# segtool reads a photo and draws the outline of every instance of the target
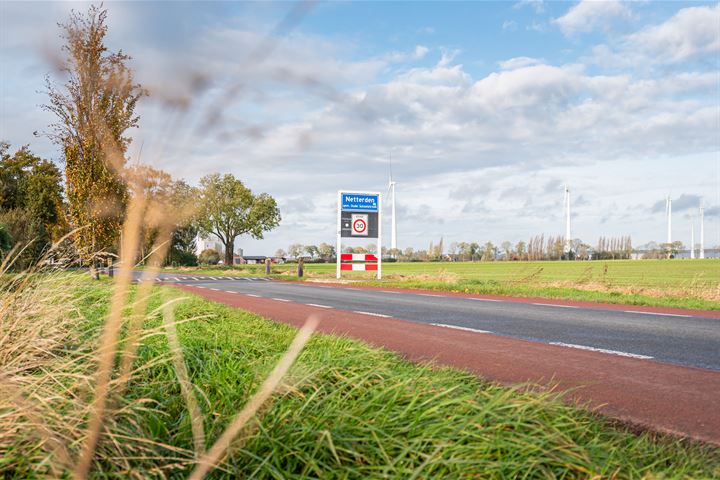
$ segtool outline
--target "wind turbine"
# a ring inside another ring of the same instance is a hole
[[[700,235],[699,256],[700,260],[705,258],[704,243],[704,207],[700,206]]]
[[[388,195],[390,196],[391,204],[391,251],[394,252],[390,255],[395,258],[395,252],[397,249],[397,236],[396,213],[395,188],[396,183],[393,179],[392,172],[392,155],[390,152],[389,165],[389,174]]]
[[[693,259],[695,258],[695,248],[694,227],[694,218],[691,222],[691,233],[690,254],[690,258]]]
[[[666,199],[666,204],[667,226],[667,243],[669,246],[672,242],[672,200],[669,195]]]

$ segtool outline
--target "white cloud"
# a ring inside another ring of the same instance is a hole
[[[642,52],[649,57],[654,57],[660,63],[669,63],[683,61],[700,55],[720,53],[720,4],[713,7],[692,7],[683,9],[664,23],[646,28],[628,37],[626,41],[628,47]]]
[[[503,22],[502,27],[503,30],[513,31],[517,31],[518,26],[517,22],[516,22],[512,20],[507,20]]]
[[[429,52],[428,48],[422,45],[417,45],[415,49],[414,56],[416,59],[420,59],[425,57],[425,55]]]
[[[618,0],[582,0],[575,5],[563,16],[553,20],[565,35],[570,36],[580,33],[593,31],[598,28],[607,28],[611,23],[617,19],[626,19],[630,17],[631,13],[630,9]]]
[[[524,7],[529,6],[534,9],[536,13],[544,13],[544,4],[543,0],[521,0],[512,6],[515,9],[519,9]]]
[[[502,61],[498,63],[502,70],[511,70],[515,69],[539,64],[544,62],[541,60],[529,57],[516,57],[508,60]]]

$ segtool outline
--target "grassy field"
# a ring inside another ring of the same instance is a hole
[[[707,478],[720,476],[720,449],[685,443],[667,436],[634,435],[594,415],[561,403],[557,396],[495,386],[460,371],[408,363],[392,353],[346,339],[317,335],[308,343],[279,392],[250,425],[240,431],[224,464],[210,478],[262,478],[285,479],[324,478]],[[160,288],[154,289],[135,374],[121,399],[112,396],[116,414],[101,442],[93,476],[97,478],[166,476],[183,477],[193,468],[193,425],[170,358],[168,340],[159,325]],[[185,364],[198,400],[207,444],[215,440],[280,358],[295,334],[295,329],[164,287],[165,295],[188,297],[175,305],[175,317]],[[77,343],[93,345],[108,311],[111,283],[81,280],[71,290],[75,299],[64,306],[74,314]],[[16,436],[0,436],[0,470],[6,478],[27,478],[46,473],[51,459],[33,439],[32,427],[11,429]],[[66,411],[65,421],[84,421],[69,414],[77,402],[87,401],[87,393],[69,390],[56,369],[54,406]],[[73,353],[63,343],[55,353],[65,369],[64,357]],[[75,450],[79,442],[66,432],[68,446]],[[41,371],[25,373],[36,378]]]
[[[368,284],[414,288],[423,288],[485,294],[528,296],[601,302],[703,309],[720,309],[720,259],[675,260],[626,260],[579,262],[552,261],[542,262],[451,262],[384,263],[383,268],[383,280],[377,283],[371,273],[357,272],[343,273],[343,278]],[[264,275],[264,265],[247,265],[233,268],[205,268],[170,270],[186,273],[257,276]],[[306,278],[312,280],[332,279],[335,275],[335,264],[306,264]],[[296,265],[273,265],[272,274],[275,278],[294,279]]]

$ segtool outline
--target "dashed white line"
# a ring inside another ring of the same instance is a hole
[[[260,296],[258,296],[260,295],[250,294],[249,293],[244,295],[257,298],[260,298]]]
[[[468,331],[478,333],[493,333],[490,331],[471,328],[453,325],[437,323],[431,323],[431,325],[447,328],[465,331]]]
[[[291,301],[287,299],[277,298],[272,298],[272,300],[284,302],[289,302]]]
[[[502,302],[502,300],[494,299],[480,298],[476,298],[472,297],[467,299],[477,301],[496,302]]]
[[[208,288],[211,290],[216,291],[220,291],[220,289],[212,288]]]
[[[209,277],[210,279],[218,281],[217,280],[219,279],[215,277],[210,276],[212,277]]]
[[[196,281],[200,280],[196,277],[189,277],[193,279],[192,280]]]
[[[626,357],[641,359],[651,359],[654,357],[645,355],[631,353],[600,348],[581,345],[562,343],[564,342],[551,342],[548,344],[559,346],[578,349],[609,354],[611,354]]]
[[[532,303],[532,305],[541,306],[555,307],[562,308],[573,308],[575,309],[580,307],[569,305],[554,304],[540,303]]]
[[[353,313],[359,314],[372,316],[384,318],[393,318],[389,315],[381,314],[377,313],[361,311],[354,311]]]
[[[227,293],[236,293],[238,292],[230,291],[224,291]]]
[[[438,297],[445,298],[445,296],[444,295],[428,294],[424,294],[420,293],[422,294],[417,294],[421,296],[434,297]]]
[[[666,313],[653,312],[641,311],[624,311],[624,313],[643,314],[647,315],[664,316],[680,317],[685,318],[691,318],[691,315],[676,314]]]
[[[399,294],[402,292],[390,291],[380,291],[380,293],[386,293],[395,294]]]
[[[330,309],[334,308],[331,306],[321,305],[317,304],[309,303],[305,305],[316,307],[319,308]]]

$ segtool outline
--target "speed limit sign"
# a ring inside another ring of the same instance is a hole
[[[353,214],[351,217],[351,234],[354,236],[368,236],[368,214]]]

